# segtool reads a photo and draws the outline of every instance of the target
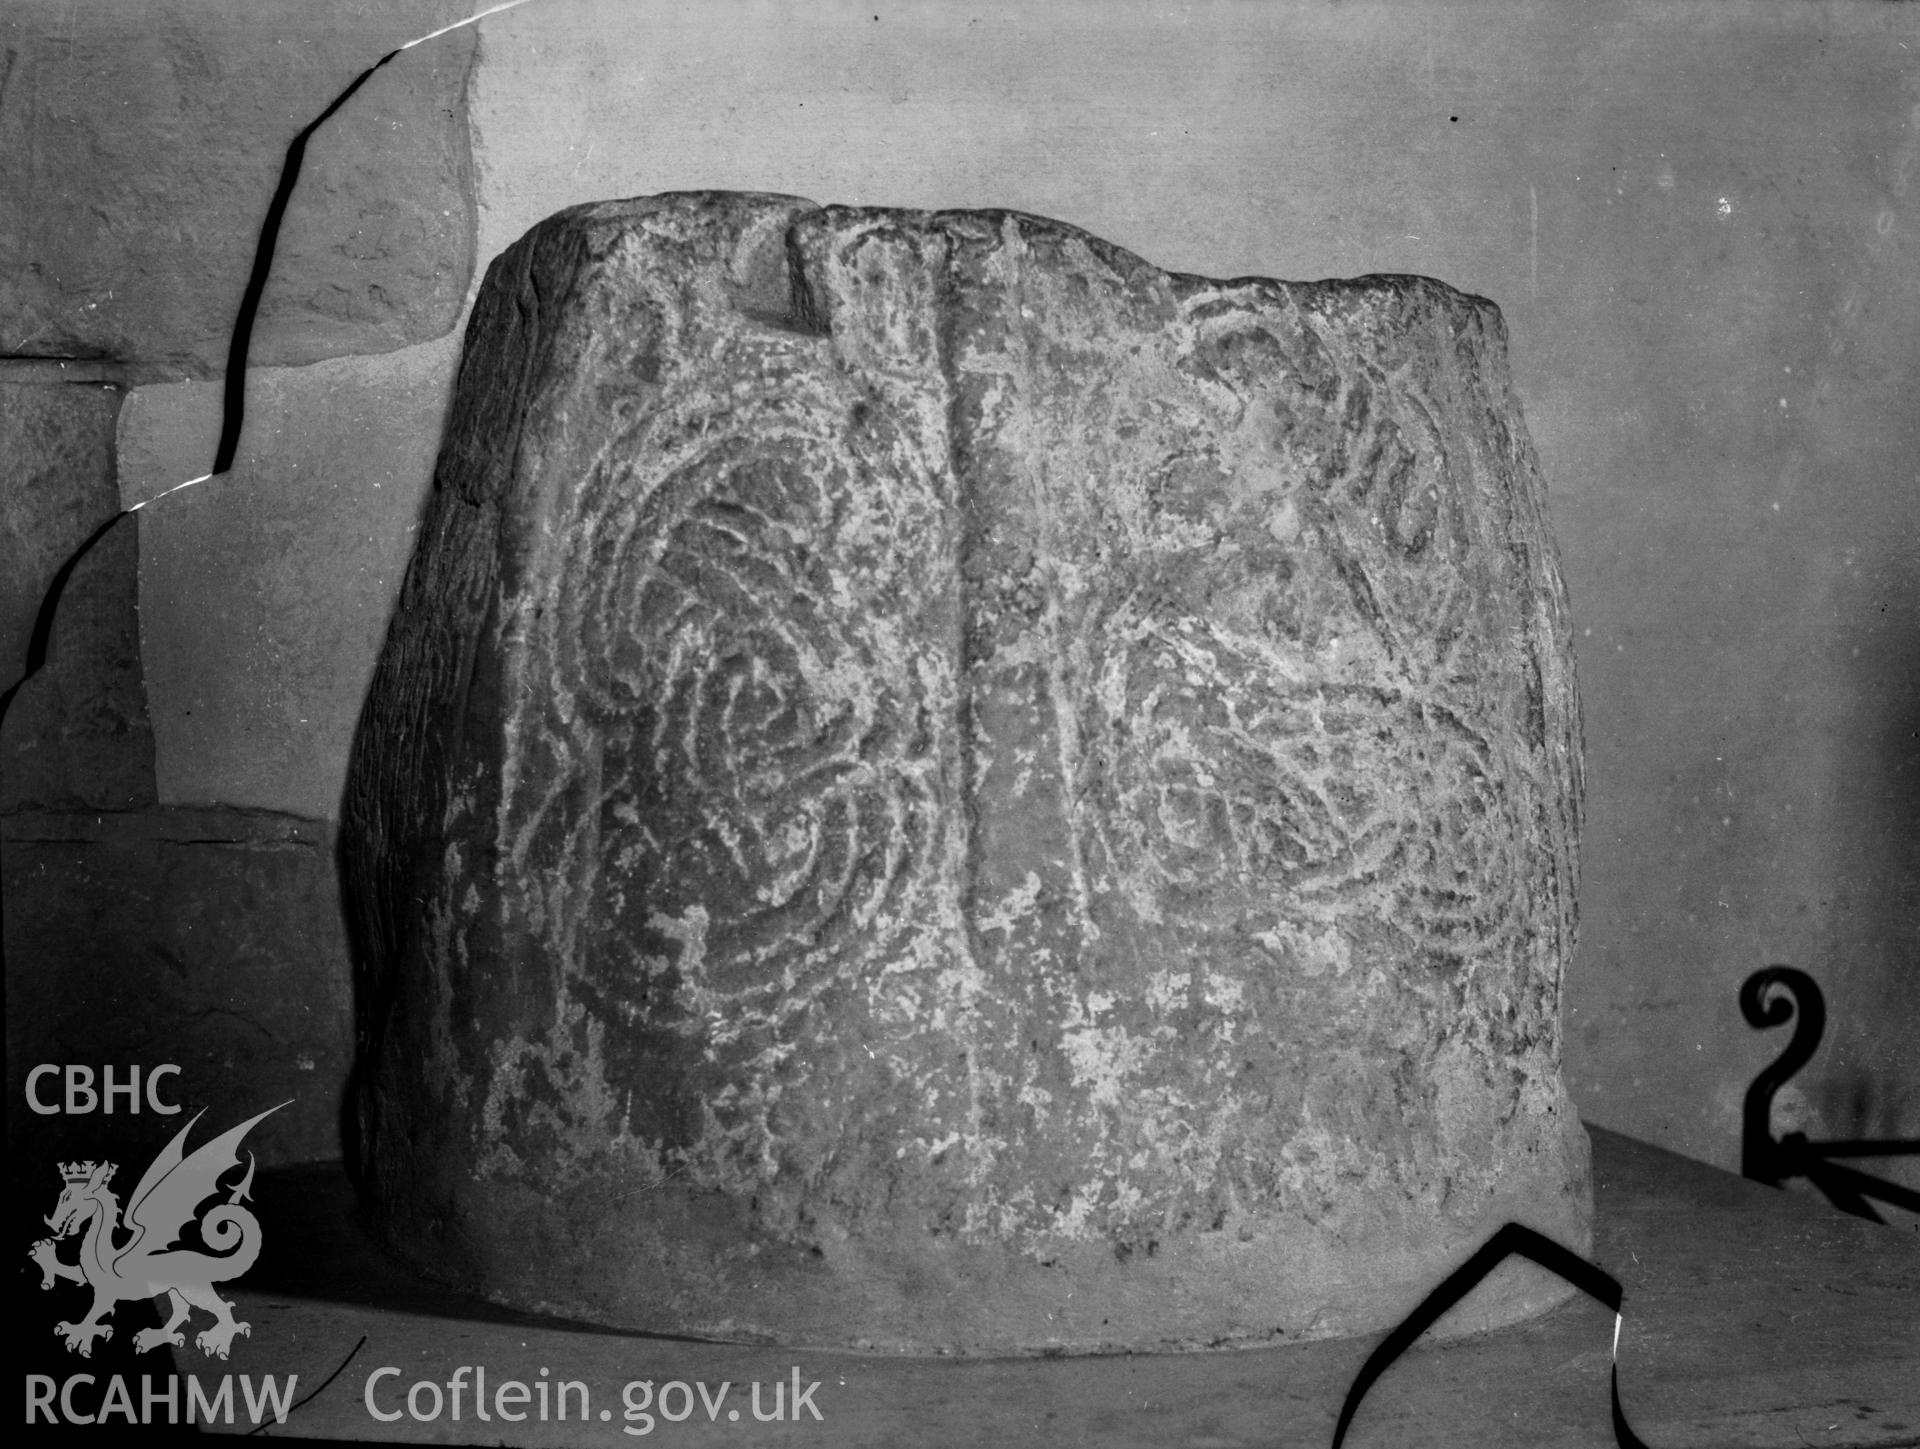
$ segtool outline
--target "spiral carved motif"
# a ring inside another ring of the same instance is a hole
[[[1295,918],[1331,924],[1355,910],[1372,909],[1440,957],[1488,937],[1525,890],[1526,866],[1489,742],[1444,705],[1377,685],[1291,685],[1253,648],[1198,625],[1146,635],[1108,653],[1098,666],[1096,695],[1123,703],[1107,717],[1105,761],[1115,805],[1104,832],[1111,853],[1155,874],[1174,890],[1241,896],[1250,921],[1282,901]]]
[[[850,518],[842,496],[849,469],[825,439],[797,430],[750,432],[737,418],[694,450],[649,474],[609,464],[581,498],[586,519],[561,576],[574,582],[551,633],[555,688],[581,749],[612,746],[627,767],[601,786],[599,854],[618,868],[625,896],[643,904],[636,937],[657,951],[673,950],[708,1002],[777,994],[786,1013],[804,1004],[817,975],[844,963],[849,949],[883,954],[910,926],[931,870],[938,774],[924,673],[898,667],[897,619],[844,605],[827,562],[850,552],[848,537],[877,520]],[[699,961],[686,954],[685,923],[699,921]]]

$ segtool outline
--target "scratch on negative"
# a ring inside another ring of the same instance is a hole
[[[1539,214],[1536,188],[1530,184],[1529,189],[1530,217],[1530,300],[1538,300],[1538,228]]]

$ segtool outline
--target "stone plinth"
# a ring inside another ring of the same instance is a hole
[[[494,263],[473,319],[434,494],[355,746],[342,837],[361,955],[358,1161],[387,1241],[430,1271],[504,1301],[643,1329],[821,1345],[974,1352],[1193,1347],[1363,1331],[1391,1321],[1498,1223],[1514,1217],[1584,1249],[1590,1212],[1586,1141],[1559,1084],[1558,986],[1573,940],[1580,757],[1567,623],[1535,465],[1509,391],[1496,308],[1421,278],[1299,284],[1172,275],[1067,226],[1019,214],[824,209],[790,198],[696,193],[575,208],[546,221]],[[1555,1295],[1516,1276],[1482,1317],[1518,1316]]]

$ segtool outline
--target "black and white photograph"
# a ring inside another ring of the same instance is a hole
[[[0,0],[0,861],[16,1423],[32,1441],[165,1443],[213,1433],[319,1443],[983,1449],[1899,1449],[1920,1444],[1920,2],[1877,0]]]

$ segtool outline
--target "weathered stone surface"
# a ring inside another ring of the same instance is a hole
[[[248,423],[231,473],[174,494],[140,513],[141,630],[159,798],[169,803],[217,802],[314,818],[336,816],[352,737],[429,490],[459,342],[451,338],[374,358],[336,359],[297,369],[255,369],[248,377]],[[119,429],[121,494],[130,506],[206,469],[221,421],[217,383],[185,382],[136,388],[128,398]]]
[[[133,521],[123,519],[76,564],[59,596],[42,669],[11,701],[0,743],[0,812],[32,808],[128,809],[154,803],[154,749],[143,685],[137,606],[138,541]],[[112,446],[122,393],[110,384],[58,382],[56,375],[26,382],[0,375],[0,692],[21,681],[37,619],[56,575],[85,540],[120,511]]]
[[[1361,1331],[1389,1321],[1498,1222],[1516,1217],[1579,1247],[1589,1231],[1586,1140],[1560,1088],[1557,992],[1573,938],[1579,734],[1562,591],[1492,305],[1415,277],[1304,285],[1173,276],[1069,227],[1018,214],[824,210],[794,199],[706,194],[580,207],[544,222],[494,264],[473,321],[433,498],[358,737],[343,821],[343,858],[362,956],[358,1150],[374,1209],[400,1252],[498,1298],[646,1328],[787,1341],[968,1352],[1190,1346]],[[1552,1295],[1515,1279],[1488,1316],[1523,1313]]]
[[[138,363],[144,376],[205,376],[224,372],[230,331],[288,143],[364,68],[393,47],[455,17],[449,0],[422,0],[351,10],[278,0],[241,5],[113,0],[80,6],[25,0],[0,17],[0,275],[0,354],[121,358]],[[251,352],[255,364],[305,362],[341,354],[385,351],[445,334],[457,320],[471,275],[473,222],[464,88],[475,42],[470,28],[441,38],[387,67],[313,137],[282,229]]]
[[[47,365],[35,364],[32,377],[19,377],[20,367],[0,367],[0,605],[0,690],[20,678],[33,628],[46,589],[67,557],[98,525],[120,510],[114,475],[114,428],[122,397],[119,388],[99,383],[66,384],[46,375]]]
[[[163,1098],[229,1122],[287,1101],[248,1141],[264,1165],[340,1157],[340,1101],[351,1055],[350,976],[329,825],[254,811],[161,808],[118,813],[27,811],[0,818],[0,887],[5,893],[8,1091],[19,1105],[27,1073],[40,1062],[112,1064],[123,1082],[130,1066],[180,1065]],[[122,1155],[122,1162],[146,1161],[186,1119],[119,1113],[88,1118],[42,1117],[22,1108],[8,1113],[9,1157],[38,1196],[57,1157]]]

